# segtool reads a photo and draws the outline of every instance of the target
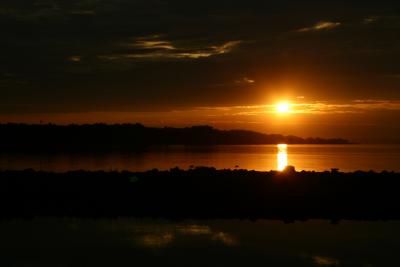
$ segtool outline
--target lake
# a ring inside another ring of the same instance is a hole
[[[359,222],[345,221],[333,226],[327,221],[319,221],[297,222],[293,224],[285,224],[279,221],[259,221],[255,222],[232,220],[171,222],[170,221],[125,219],[106,220],[72,219],[37,219],[31,220],[0,221],[0,266],[7,266],[366,266],[397,266],[400,243],[400,222]]]
[[[156,168],[161,170],[165,170],[175,167],[187,169],[191,166],[203,166],[214,167],[218,169],[232,169],[239,168],[251,170],[265,171],[281,169],[288,165],[295,166],[297,170],[309,170],[322,171],[337,168],[343,171],[367,170],[383,171],[381,170],[400,171],[400,145],[278,145],[239,145],[235,146],[215,146],[205,147],[201,146],[195,147],[179,146],[151,147],[144,151],[131,153],[61,154],[62,153],[44,154],[24,153],[0,154],[0,169],[7,170],[21,170],[30,168],[38,170],[62,172],[72,170],[116,170],[145,171]]]

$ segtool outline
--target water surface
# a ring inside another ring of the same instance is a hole
[[[55,171],[60,172],[72,170],[118,170],[145,171],[156,168],[161,170],[165,170],[175,167],[187,169],[191,166],[207,166],[219,169],[229,169],[240,168],[252,170],[265,171],[281,169],[288,164],[295,166],[297,170],[309,170],[322,171],[337,168],[344,171],[367,170],[383,171],[381,170],[400,171],[400,145],[290,145],[286,146],[266,145],[240,145],[235,146],[186,147],[182,146],[152,147],[144,151],[131,153],[61,154],[0,154],[0,169],[8,169],[19,170],[31,168],[36,170]]]
[[[259,221],[255,222],[230,220],[214,221],[194,221],[176,222],[126,219],[110,220],[42,219],[38,219],[31,221],[0,221],[0,266],[7,266],[203,266],[366,266],[397,266],[400,243],[400,222],[342,222],[338,225],[332,225],[326,221],[310,221],[302,223],[286,224],[279,221]]]

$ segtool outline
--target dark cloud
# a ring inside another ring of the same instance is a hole
[[[382,1],[378,3],[365,3],[353,1],[286,1],[218,1],[116,0],[35,0],[3,0],[0,4],[0,21],[2,36],[0,43],[0,113],[9,113],[103,111],[137,111],[171,109],[178,107],[240,105],[260,104],[268,94],[279,94],[286,83],[293,87],[293,94],[318,99],[400,98],[399,85],[400,35],[400,4]]]

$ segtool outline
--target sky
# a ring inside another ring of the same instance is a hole
[[[150,126],[171,126],[210,125],[223,129],[247,129],[270,133],[292,134],[301,136],[342,137],[361,142],[400,142],[400,2],[390,1],[239,1],[128,0],[2,0],[0,4],[0,21],[2,36],[0,43],[0,122],[55,123],[111,123],[140,122]],[[291,114],[277,114],[274,104],[284,101],[291,102]]]

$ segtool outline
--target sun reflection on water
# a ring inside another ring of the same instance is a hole
[[[280,144],[276,147],[278,148],[277,159],[277,170],[279,171],[283,171],[288,165],[287,144]]]

